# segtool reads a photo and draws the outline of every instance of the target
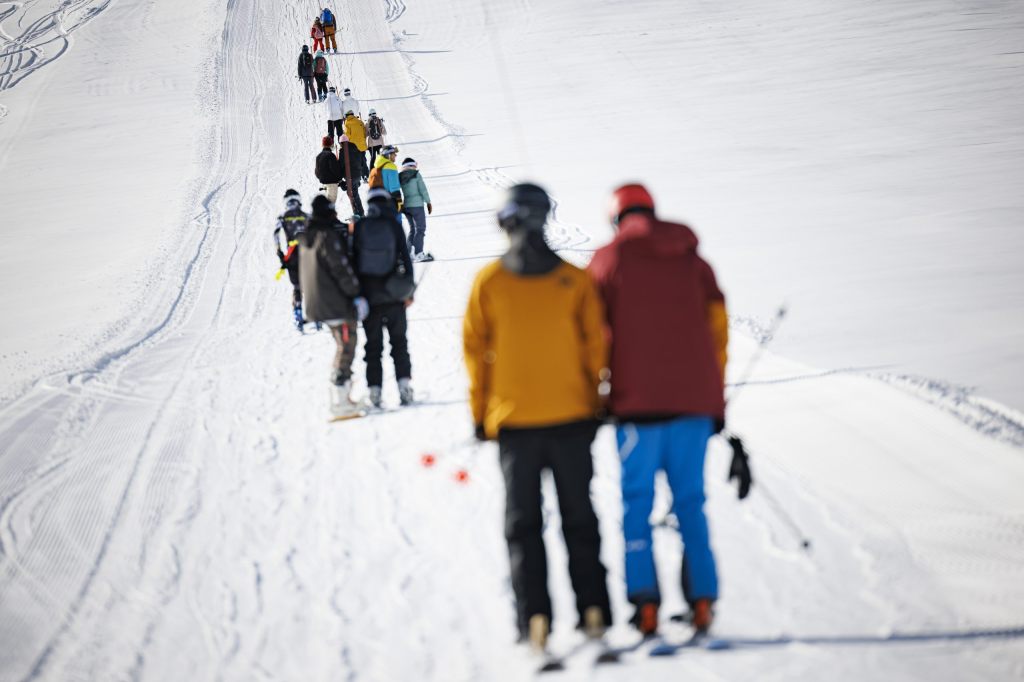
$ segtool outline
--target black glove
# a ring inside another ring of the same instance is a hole
[[[722,418],[715,418],[713,421],[713,434],[719,434],[724,430],[725,426],[725,420]]]
[[[348,187],[347,186],[347,182],[345,179],[341,179],[340,183],[339,181],[339,186],[342,191],[347,191]]]
[[[479,441],[484,442],[488,440],[483,423],[475,425],[474,434],[475,438]]]
[[[283,252],[279,247],[276,251],[278,257],[282,268],[284,268],[286,264],[286,262],[285,257]]]
[[[753,482],[749,466],[748,457],[740,438],[734,435],[728,436],[728,441],[733,451],[733,455],[729,471],[728,481],[735,479],[738,481],[738,498],[741,500],[747,497]]]

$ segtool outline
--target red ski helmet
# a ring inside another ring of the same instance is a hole
[[[653,198],[643,185],[636,183],[621,185],[613,192],[609,206],[609,218],[612,223],[617,225],[623,213],[632,209],[645,209],[653,212],[655,207]]]

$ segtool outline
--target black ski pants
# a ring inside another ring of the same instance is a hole
[[[306,103],[317,101],[317,97],[312,76],[304,76],[299,78],[302,83]]]
[[[327,82],[328,78],[327,74],[315,74],[314,78],[316,83],[317,93],[319,99],[324,99],[327,95]]]
[[[612,623],[606,581],[606,571],[600,560],[600,539],[597,518],[590,498],[590,485],[593,474],[591,447],[597,425],[591,421],[548,427],[524,429],[503,429],[498,436],[500,462],[506,485],[505,533],[510,557],[512,586],[516,602],[517,622],[521,636],[526,636],[530,617],[537,614],[553,616],[548,589],[546,552],[543,540],[544,522],[542,508],[541,473],[546,467],[552,471],[561,517],[562,532],[568,550],[570,579],[576,596],[576,603],[581,625],[585,608],[592,606],[601,607],[607,625]]]
[[[383,380],[382,360],[384,340],[384,329],[387,329],[391,350],[391,356],[394,362],[396,379],[411,378],[411,361],[408,349],[406,308],[403,302],[371,305],[369,313],[363,324],[366,340],[365,344],[366,380],[368,386],[382,386]]]
[[[344,123],[343,119],[339,119],[335,120],[327,120],[328,131],[328,135],[336,139],[334,140],[339,140],[344,133]]]
[[[293,286],[293,307],[301,306],[302,302],[302,296],[299,283],[298,258],[298,253],[293,251],[293,257],[286,262],[286,267],[290,281]]]

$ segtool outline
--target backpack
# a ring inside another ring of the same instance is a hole
[[[381,138],[381,119],[375,116],[370,118],[368,131],[371,138],[377,139]]]
[[[382,173],[380,167],[375,166],[370,172],[368,179],[368,188],[383,188],[384,186]]]
[[[328,26],[334,27],[335,23],[335,19],[333,15],[329,9],[324,9],[322,16],[322,22],[325,27]]]
[[[309,52],[305,52],[301,54],[302,64],[305,67],[310,67],[313,61],[313,57]]]
[[[322,57],[317,57],[315,61],[314,72],[317,74],[322,74],[326,73],[327,67],[327,63],[326,58]]]
[[[394,272],[397,260],[397,252],[395,242],[395,237],[388,225],[388,221],[380,218],[360,220],[356,231],[357,243],[357,270],[361,275],[380,276],[385,276]]]

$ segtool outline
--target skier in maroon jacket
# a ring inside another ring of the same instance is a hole
[[[637,608],[632,622],[646,635],[657,631],[660,597],[652,552],[650,523],[656,472],[663,468],[672,492],[674,510],[685,545],[682,580],[695,628],[705,632],[712,621],[711,607],[718,594],[716,570],[704,510],[703,468],[707,441],[724,421],[723,382],[728,331],[724,298],[710,266],[697,253],[698,238],[687,226],[657,219],[652,197],[642,185],[622,186],[613,193],[610,217],[618,232],[612,242],[596,252],[589,268],[605,303],[611,343],[609,412],[615,417],[622,472],[627,597]]]

